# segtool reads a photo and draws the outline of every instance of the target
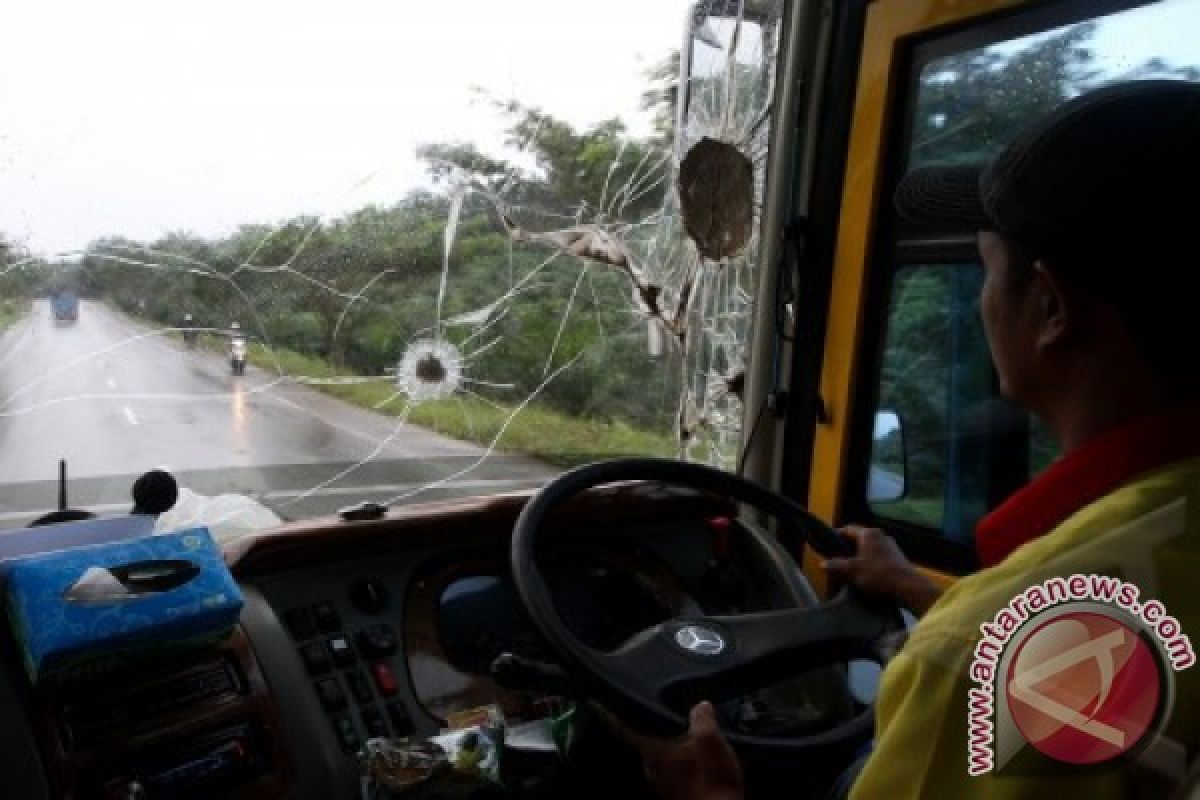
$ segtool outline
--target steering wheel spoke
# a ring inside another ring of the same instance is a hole
[[[633,636],[612,653],[595,653],[603,668],[647,700],[676,707],[700,699],[718,699],[760,688],[796,675],[801,670],[839,662],[856,657],[875,657],[875,652],[863,643],[875,641],[887,631],[879,615],[848,591],[829,603],[808,609],[787,609],[726,616],[676,619],[656,625]]]
[[[871,644],[887,632],[888,627],[879,614],[854,592],[846,591],[830,602],[809,608],[779,610],[712,618],[714,624],[732,633],[732,652],[727,669],[737,677],[731,678],[742,685],[761,686],[795,674],[797,670],[821,666],[861,656],[873,657],[877,654]]]
[[[724,638],[704,626],[702,621],[673,620],[650,627],[633,636],[615,651],[595,654],[600,665],[636,693],[651,703],[659,704],[673,687],[700,683],[717,676],[726,665],[723,659],[710,657],[690,651],[679,642],[683,641],[703,647],[706,641],[718,647],[723,646]]]

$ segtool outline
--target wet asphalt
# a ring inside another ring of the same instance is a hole
[[[346,403],[262,370],[248,368],[246,376],[235,377],[220,354],[191,349],[101,304],[83,300],[77,322],[56,322],[46,301],[36,301],[32,313],[0,336],[0,528],[16,527],[56,505],[58,459],[68,461],[70,505],[112,514],[128,507],[132,480],[150,468],[167,468],[183,485],[204,495],[231,492],[253,495],[288,519],[327,514],[354,503],[390,499],[407,502],[498,492],[540,485],[554,470],[532,459],[495,453],[485,458],[484,450]]]

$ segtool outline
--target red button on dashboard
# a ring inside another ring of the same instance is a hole
[[[389,664],[385,663],[372,663],[371,669],[377,688],[381,695],[388,696],[397,694],[397,685],[395,677]]]

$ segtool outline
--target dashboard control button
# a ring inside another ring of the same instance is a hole
[[[357,670],[350,672],[346,672],[345,677],[351,694],[359,705],[371,702],[373,697],[369,682],[362,672]]]
[[[360,738],[352,720],[349,714],[343,714],[333,716],[333,722],[341,748],[348,753],[353,753],[358,750],[360,743]]]
[[[349,640],[344,636],[339,635],[328,640],[327,643],[328,650],[334,664],[341,667],[353,665],[356,660],[356,654]]]
[[[287,610],[284,615],[285,624],[293,638],[297,640],[309,639],[317,633],[316,623],[310,610],[306,607],[299,607]]]
[[[396,736],[401,737],[410,735],[415,731],[415,727],[403,703],[397,701],[387,704],[386,709]]]
[[[323,643],[319,641],[312,641],[300,647],[299,652],[309,672],[313,674],[321,674],[327,672],[330,668],[330,661],[328,653]]]
[[[366,658],[377,658],[391,656],[397,651],[397,641],[395,635],[390,626],[386,624],[371,625],[358,633],[358,641],[361,651]]]
[[[324,633],[333,633],[338,631],[341,627],[341,623],[339,615],[331,602],[327,601],[323,601],[316,604],[312,607],[312,612],[319,630]]]
[[[396,694],[398,690],[396,679],[390,665],[382,662],[378,662],[371,665],[371,670],[379,693],[384,696],[392,696]]]
[[[329,677],[316,682],[317,692],[322,705],[327,711],[336,711],[345,708],[347,704],[347,698],[336,678]]]
[[[377,615],[387,608],[389,601],[389,594],[383,583],[375,579],[364,579],[356,582],[351,586],[350,593],[351,602],[361,612],[368,615]]]
[[[362,709],[362,718],[369,737],[389,737],[389,732],[386,723],[382,714],[376,706]]]

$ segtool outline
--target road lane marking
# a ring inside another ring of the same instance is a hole
[[[131,408],[127,406],[123,407],[123,412],[129,424],[133,426],[138,426],[139,422],[136,416]]]
[[[341,410],[375,416],[378,412],[352,406],[300,383],[283,384],[280,379],[252,388],[250,394],[270,399],[281,405],[298,411],[331,428],[374,445],[385,439],[389,440],[385,452],[392,452],[402,456],[409,455],[404,442],[397,437],[403,429],[437,444],[448,443],[462,449],[454,455],[477,456],[486,452],[483,448],[449,437],[403,419],[381,415],[379,422],[388,429],[386,433],[373,434],[329,418],[323,413],[300,402],[292,401],[279,391],[285,387],[299,389],[299,397],[306,401],[332,401],[343,406]],[[180,352],[160,339],[161,331],[155,331],[108,308],[97,306],[102,310],[99,316],[107,317],[107,323],[130,332],[134,336],[118,344],[124,346],[133,342],[149,342],[162,348],[173,356],[178,356]],[[146,399],[163,399],[220,398],[226,396],[221,394],[187,393],[180,397],[145,395]],[[138,425],[135,416],[129,424]],[[91,399],[88,395],[75,399]],[[220,359],[213,354],[215,364]],[[14,399],[14,395],[9,398],[9,404]],[[309,392],[315,397],[306,397]],[[248,373],[256,371],[248,368]]]

